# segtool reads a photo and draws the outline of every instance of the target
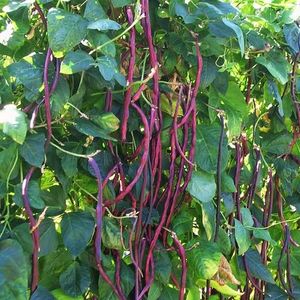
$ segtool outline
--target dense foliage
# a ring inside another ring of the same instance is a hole
[[[300,108],[298,98],[300,91],[300,77],[298,67],[300,52],[299,9],[294,1],[276,0],[251,0],[227,3],[216,0],[150,0],[38,0],[0,0],[0,205],[1,213],[0,236],[0,299],[162,299],[300,299]]]

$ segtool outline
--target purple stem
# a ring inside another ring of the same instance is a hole
[[[110,206],[117,203],[122,200],[125,196],[129,194],[134,186],[137,182],[142,174],[142,173],[147,162],[149,150],[150,140],[150,134],[148,122],[146,117],[144,113],[139,106],[134,103],[132,103],[132,107],[137,111],[141,119],[144,126],[144,137],[143,141],[144,145],[144,152],[141,159],[140,165],[133,180],[128,184],[124,190],[120,192],[118,196],[112,201],[107,201],[105,202],[105,206]]]
[[[56,59],[56,66],[54,79],[51,86],[50,93],[50,97],[55,90],[57,86],[59,78],[61,61],[59,60],[61,59]],[[35,103],[34,102],[35,107],[33,112],[32,115],[30,122],[30,129],[33,129],[35,125],[36,118],[38,114],[40,106],[44,101],[44,97],[41,102],[37,104]]]
[[[28,195],[28,188],[29,182],[36,168],[35,167],[31,167],[26,175],[26,176],[22,183],[22,195],[24,207],[27,215],[28,215],[30,228],[32,232],[33,247],[32,262],[32,272],[31,289],[31,293],[33,293],[37,287],[39,278],[38,262],[39,242],[39,232],[38,228],[35,228],[36,224],[36,221],[33,215],[30,205],[30,201]]]
[[[102,180],[99,168],[95,160],[91,157],[87,159],[90,166],[93,170],[95,174],[97,180],[98,190],[97,198],[98,200],[96,208],[96,222],[95,243],[95,253],[97,265],[101,264],[101,245],[102,225],[102,208],[103,202],[102,193],[103,195],[102,186]]]
[[[41,8],[37,2],[35,0],[34,5],[35,9],[37,10],[43,23],[46,30],[47,30],[47,22],[44,14]]]
[[[155,72],[153,76],[153,90],[152,103],[154,107],[152,109],[151,107],[150,128],[150,132],[152,133],[154,123],[157,130],[159,129],[159,125],[156,118],[156,110],[158,106],[159,102],[159,85],[158,66],[158,62],[156,53],[154,48],[152,36],[152,32],[149,11],[149,0],[142,0],[142,11],[145,15],[145,17],[142,23],[143,28],[145,33],[149,49],[150,59],[150,63],[151,67],[155,69]]]
[[[44,68],[44,74],[43,78],[44,82],[44,102],[46,118],[47,126],[47,137],[45,145],[45,149],[47,150],[48,146],[49,146],[52,134],[51,115],[50,95],[50,91],[48,81],[48,73],[51,56],[52,52],[50,48],[48,48],[45,61]]]
[[[135,53],[136,47],[135,42],[136,34],[135,29],[133,26],[130,32],[130,34],[129,41],[130,39],[130,58],[129,65],[128,69],[127,82],[129,85],[128,89],[126,90],[123,109],[123,115],[121,127],[121,137],[122,141],[126,141],[127,129],[127,124],[129,116],[129,110],[131,99],[131,92],[132,90],[131,85],[133,81],[134,70],[135,64]],[[130,26],[133,22],[134,18],[132,10],[130,6],[126,6],[126,11],[128,23]]]
[[[201,80],[201,76],[203,65],[203,61],[200,50],[198,36],[195,36],[195,41],[197,60],[197,64],[198,64],[197,68],[197,72],[195,84],[192,94],[191,99],[191,104],[194,104],[190,106],[187,112],[178,125],[178,127],[181,127],[188,119],[193,110],[196,108],[196,97],[198,93],[198,91],[200,87]]]

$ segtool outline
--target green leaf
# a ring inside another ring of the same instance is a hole
[[[102,56],[97,59],[97,64],[100,72],[103,77],[106,81],[111,81],[118,72],[117,63],[115,59],[109,56]]]
[[[25,160],[28,164],[38,167],[41,167],[44,161],[45,157],[44,145],[45,141],[45,136],[42,132],[37,134],[32,134],[28,135],[25,141],[21,147],[20,148],[20,153],[21,155]]]
[[[101,47],[98,51],[100,51],[105,55],[115,57],[116,55],[116,47],[114,43],[112,42],[108,43],[106,46],[102,46],[104,44],[111,40],[106,34],[98,32],[99,31],[89,31],[88,34],[88,40],[91,45],[91,47],[95,49],[101,46]]]
[[[249,249],[245,254],[245,255],[250,272],[254,277],[265,281],[270,283],[275,284],[275,282],[270,271],[267,268],[261,261],[261,258],[257,250],[251,249]]]
[[[51,291],[51,294],[56,298],[54,299],[65,300],[82,300],[84,299],[83,296],[74,297],[70,296],[69,296],[62,291],[64,290],[58,289]]]
[[[61,186],[55,185],[50,187],[43,189],[41,194],[42,198],[45,202],[46,206],[53,207],[51,208],[56,208],[64,210],[66,206],[66,196]]]
[[[19,9],[20,8],[24,7],[28,7],[35,2],[33,1],[35,0],[12,0],[14,1],[9,1],[9,3],[8,4],[4,6],[2,10],[7,13],[15,11]]]
[[[232,177],[225,173],[222,173],[221,181],[222,191],[228,193],[232,193],[236,191],[236,188]]]
[[[247,33],[247,39],[250,45],[256,50],[264,50],[266,45],[266,41],[259,35],[257,31],[252,30]]]
[[[161,283],[158,281],[154,281],[151,286],[149,290],[148,297],[148,299],[146,300],[157,300],[160,296],[162,292],[163,287]]]
[[[12,171],[16,157],[17,153],[17,145],[14,143],[8,147],[8,148],[1,151],[0,152],[0,166],[1,164],[0,173],[0,177],[6,181],[9,175],[9,174],[15,170],[15,167]]]
[[[228,26],[224,26],[224,23],[221,21],[216,21],[214,22],[210,22],[209,26],[209,32],[213,35],[220,38],[230,38],[235,36],[235,32],[229,27]]]
[[[245,227],[252,227],[254,223],[250,210],[247,208],[243,207],[242,209],[241,207],[242,222]]]
[[[69,266],[59,277],[60,285],[63,291],[68,295],[74,297],[81,295],[87,290],[91,282],[91,279],[89,270],[86,266],[82,266],[77,262],[75,262]]]
[[[99,2],[98,0],[88,0],[86,4],[86,7],[84,13],[84,18],[88,20],[89,21],[97,21],[95,20],[106,18],[107,16],[103,8]]]
[[[103,245],[108,248],[113,249],[122,250],[123,246],[121,240],[121,234],[119,224],[116,220],[108,217],[104,217],[103,219],[102,238]]]
[[[234,23],[224,18],[222,20],[225,25],[232,29],[235,33],[237,37],[241,52],[241,55],[243,58],[244,54],[244,50],[245,46],[243,33],[240,27]]]
[[[208,3],[208,1],[206,2],[201,2],[198,4],[198,8],[195,14],[197,13],[200,16],[204,16],[211,20],[218,19],[223,13],[221,9],[215,5],[218,2]]]
[[[51,8],[47,16],[48,24],[48,35],[49,45],[52,50],[54,54],[57,58],[63,57],[66,53],[70,51],[84,39],[86,35],[88,22],[79,15],[68,12],[64,10],[55,8]]]
[[[196,284],[194,287],[189,287],[187,293],[186,300],[197,300],[201,297],[200,295],[200,291],[198,286],[197,288]],[[205,282],[203,286],[205,285],[206,281],[203,282]]]
[[[98,293],[99,299],[117,300],[119,299],[115,294],[108,283],[105,281],[99,276],[98,285]],[[106,273],[109,278],[113,281],[115,272],[114,269],[108,269],[110,270],[106,270]],[[124,281],[121,281],[121,285],[122,283]]]
[[[297,140],[295,144],[294,144],[292,148],[291,153],[295,155],[300,156],[300,140]]]
[[[224,255],[228,255],[229,256],[231,252],[231,242],[229,236],[226,232],[222,227],[220,227],[217,241],[216,241],[221,251]]]
[[[215,84],[215,81],[214,84],[209,88],[208,99],[208,105],[212,107],[211,109],[209,106],[208,108],[209,118],[211,122],[214,122],[215,121],[217,117],[217,113],[215,109],[212,108],[215,108],[221,108],[221,100],[218,92],[216,92],[220,89],[219,87],[219,83]],[[221,81],[221,90],[225,83],[226,81],[225,88],[226,86],[225,92],[227,91],[228,87],[228,81],[226,77],[225,80],[223,76],[223,78],[219,75],[220,74],[219,72],[217,79],[215,80],[217,81]],[[215,86],[216,84],[218,88],[216,90]],[[224,95],[224,92],[221,93]]]
[[[161,294],[159,298],[157,299],[162,300],[171,300],[178,299],[179,297],[179,293],[177,289],[166,286],[163,289]]]
[[[217,273],[219,265],[221,260],[222,254],[219,250],[217,244],[208,242],[207,243],[201,242],[198,247],[192,249],[188,257],[188,262],[194,272],[197,279],[210,279]]]
[[[289,146],[292,140],[292,135],[288,132],[283,131],[279,133],[266,136],[265,136],[262,142],[262,147],[264,152],[277,155],[281,155],[283,153],[287,153],[289,150]]]
[[[60,73],[64,74],[72,74],[86,70],[92,65],[94,61],[92,57],[88,54],[82,50],[78,50],[74,52],[72,51],[67,53],[61,65]]]
[[[27,299],[27,293],[28,275],[27,264],[21,247],[17,241],[9,239],[0,241],[0,288],[0,299],[7,299],[22,300]]]
[[[40,249],[39,256],[49,255],[48,254],[56,250],[58,246],[58,242],[59,243],[57,234],[53,220],[49,218],[43,220],[40,225],[39,227],[40,241]]]
[[[23,250],[26,254],[31,254],[33,250],[33,247],[32,236],[31,236],[29,224],[23,223],[14,227],[12,231],[12,237],[22,246]]]
[[[196,15],[189,12],[188,7],[186,4],[180,3],[177,2],[175,5],[175,11],[176,15],[177,15],[183,18],[183,20],[186,24],[190,24],[194,22],[197,18],[197,16]]]
[[[210,125],[202,124],[197,126],[197,138],[196,149],[195,160],[198,166],[203,170],[211,174],[215,174],[217,170],[218,147],[221,128],[217,123],[214,123]],[[222,151],[222,170],[225,169],[228,158],[227,140],[226,135],[223,140]]]
[[[135,283],[135,279],[134,273],[131,268],[131,267],[126,265],[125,263],[121,263],[121,276],[122,280],[121,282],[121,286],[126,296],[129,298],[128,296],[134,287]]]
[[[77,169],[78,162],[78,158],[59,151],[57,153],[61,159],[61,165],[65,173],[68,177],[72,177],[76,175],[78,172],[78,167]],[[81,146],[77,143],[66,143],[65,145],[67,150],[76,153],[81,153],[82,151],[82,146]]]
[[[3,198],[6,193],[6,183],[2,180],[0,180],[0,198]]]
[[[114,75],[114,79],[123,87],[126,87],[127,83],[126,79],[124,75],[121,73],[119,72]]]
[[[81,254],[85,249],[92,237],[94,230],[95,223],[90,213],[86,212],[73,212],[69,213],[65,213],[62,218],[61,225],[63,241],[65,245],[72,254],[73,256],[77,256]]]
[[[39,184],[36,180],[32,180],[29,182],[28,189],[28,195],[31,208],[32,207],[38,209],[42,209],[45,207],[45,203],[41,197],[41,190]],[[20,207],[24,207],[23,202],[22,193],[22,184],[21,183],[17,185],[16,185],[14,189],[15,196],[14,194],[13,198],[14,202]]]
[[[119,7],[123,7],[129,4],[133,3],[133,0],[112,0],[112,2],[113,6],[117,8]]]
[[[278,103],[278,111],[281,117],[285,116],[284,115],[282,99],[277,86],[275,82],[272,80],[268,80],[268,87],[273,96]]]
[[[216,213],[215,208],[213,202],[206,202],[208,203],[203,203],[201,204],[202,210],[202,224],[205,230],[207,237],[208,240],[211,240],[213,236],[215,231],[216,217]]]
[[[112,20],[108,19],[101,19],[99,20],[98,20],[89,24],[87,28],[90,29],[95,29],[99,31],[114,30],[119,30],[121,27],[118,23]]]
[[[132,290],[134,286],[135,282],[134,278],[134,274],[130,267],[126,266],[123,262],[121,265],[121,274],[120,274],[122,279],[121,282],[121,286],[125,294],[127,297]],[[99,295],[99,299],[119,300],[117,299],[119,299],[112,290],[110,286],[100,277],[99,276],[98,289]],[[105,270],[107,274],[112,281],[114,280],[115,270],[114,266],[109,266],[109,270]],[[103,265],[104,263],[104,259],[107,259],[107,257],[103,256]]]
[[[201,171],[194,171],[193,173],[187,189],[191,195],[201,202],[208,202],[212,200],[215,194],[216,190],[216,185],[215,181],[214,176],[205,172]]]
[[[56,289],[59,285],[59,277],[74,261],[69,251],[63,247],[56,249],[56,251],[49,254],[40,258],[39,261],[40,276],[40,280],[39,284],[40,284],[50,290]]]
[[[266,293],[265,299],[268,300],[284,300],[288,299],[288,295],[286,294],[284,290],[280,289],[277,285],[268,283],[266,285]]]
[[[163,250],[163,248],[161,248],[157,250],[159,251],[155,251],[154,254],[155,274],[155,278],[160,282],[166,285],[169,282],[172,268],[171,260],[170,259],[168,253]]]
[[[267,241],[271,243],[272,245],[274,242],[274,240],[272,240],[271,236],[268,230],[260,228],[256,228],[258,229],[253,229],[253,234],[255,238]]]
[[[219,97],[224,101],[221,107],[225,112],[227,116],[228,120],[228,127],[230,138],[232,138],[240,135],[242,128],[242,124],[244,120],[247,116],[249,109],[245,101],[244,95],[242,93],[239,86],[234,82],[230,81],[228,85],[227,91],[226,91],[225,95],[219,93]]]
[[[63,111],[65,103],[69,100],[70,96],[70,89],[68,81],[64,78],[60,76],[57,86],[55,90],[51,95],[50,102],[51,100],[51,110],[53,114],[57,116]]]
[[[76,122],[75,127],[78,131],[86,135],[96,137],[102,138],[108,140],[116,141],[116,140],[107,134],[106,131],[105,131],[97,125],[90,121],[85,119],[78,119]]]
[[[55,300],[54,296],[45,288],[44,287],[39,285],[35,291],[32,295],[30,299],[31,300],[41,300],[39,299],[48,300]]]
[[[20,61],[12,64],[8,66],[8,70],[9,74],[17,79],[17,82],[21,83],[26,88],[25,95],[26,99],[31,100],[36,100],[31,98],[37,97],[42,87],[43,66],[41,65],[44,60],[44,56],[38,55],[35,55],[26,57]]]
[[[93,122],[94,122],[99,125],[102,129],[109,133],[118,130],[120,121],[113,113],[109,112],[99,115],[95,116],[92,117]]]
[[[294,54],[298,53],[300,50],[299,40],[300,34],[300,30],[298,26],[297,26],[295,22],[294,22],[291,24],[286,25],[283,27],[283,31],[285,39],[288,45]]]
[[[284,84],[288,82],[288,74],[290,67],[290,66],[283,54],[277,51],[273,51],[268,53],[263,56],[260,56],[256,58],[256,62],[262,65],[267,68],[267,69],[271,74],[274,77],[282,84]]]
[[[178,236],[181,235],[187,234],[192,231],[193,225],[193,215],[188,210],[184,209],[182,209],[175,217],[172,221],[172,229]]]
[[[204,57],[203,60],[203,64],[201,76],[201,88],[204,89],[208,87],[215,79],[216,78],[218,69],[217,68],[214,60],[213,59]]]
[[[26,114],[20,110],[18,110],[16,106],[12,104],[11,104],[4,106],[4,107],[0,112],[0,129],[2,129],[3,133],[9,136],[16,142],[22,145],[26,137],[27,131],[27,127]]]
[[[238,247],[238,253],[239,255],[243,255],[249,248],[251,246],[251,242],[248,230],[243,226],[241,222],[236,219],[235,220],[235,237]]]

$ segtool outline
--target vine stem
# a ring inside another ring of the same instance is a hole
[[[296,73],[297,69],[298,61],[300,57],[300,50],[296,55],[293,64],[291,78],[291,87],[290,92],[291,90],[291,96],[295,107],[297,118],[299,129],[300,127],[300,109],[298,100],[296,94]]]
[[[61,151],[71,156],[77,157],[80,158],[85,158],[87,159],[93,157],[101,152],[101,150],[98,150],[92,153],[88,154],[84,155],[86,154],[81,154],[69,151],[64,149],[56,144],[52,142],[50,142],[50,146],[51,145]]]
[[[184,300],[185,291],[186,283],[187,270],[186,255],[185,250],[183,246],[178,239],[176,233],[164,227],[163,229],[164,229],[168,232],[169,232],[174,242],[176,247],[177,247],[177,251],[180,257],[182,270],[181,273],[181,280],[179,288],[179,300]]]
[[[35,0],[34,5],[34,6],[40,16],[41,19],[46,30],[47,30],[47,21],[43,12],[41,8],[37,2]]]
[[[217,186],[216,205],[216,226],[214,238],[214,242],[217,242],[220,224],[220,222],[221,198],[221,184],[222,158],[222,151],[224,136],[224,118],[221,111],[220,115],[221,129],[218,148],[217,168]]]
[[[112,282],[107,275],[102,267],[101,262],[101,249],[102,227],[102,214],[103,214],[102,210],[103,200],[102,196],[103,192],[102,187],[102,180],[99,167],[94,159],[95,158],[89,157],[88,160],[89,165],[92,169],[94,172],[95,176],[97,180],[98,192],[97,196],[96,217],[96,227],[94,247],[95,247],[95,254],[97,266],[98,269],[100,274],[103,278],[112,288],[114,292],[119,298],[120,299],[126,299],[125,297]]]
[[[129,116],[129,110],[131,99],[131,92],[132,90],[131,85],[133,81],[135,62],[136,52],[135,54],[136,43],[135,45],[136,35],[135,29],[133,26],[130,31],[130,35],[129,39],[130,43],[130,57],[128,71],[127,80],[128,88],[125,93],[124,103],[123,108],[123,114],[121,128],[121,140],[124,141],[126,140],[127,128],[127,124]],[[129,24],[132,25],[134,19],[132,10],[130,6],[127,6],[126,9],[127,19]]]
[[[191,99],[191,104],[195,104],[197,94],[200,87],[202,70],[203,66],[203,61],[202,56],[200,51],[199,42],[198,36],[195,33],[195,45],[196,49],[197,61],[198,66],[197,68],[197,72],[194,89],[193,88]],[[196,109],[194,105],[191,105],[188,110],[184,117],[182,119],[178,126],[179,127],[183,126],[183,125],[188,119],[193,109]]]
[[[178,98],[176,102],[175,112],[173,118],[173,129],[175,141],[176,148],[183,160],[185,160],[190,166],[194,168],[195,167],[194,163],[189,160],[186,156],[181,147],[178,140],[178,131],[177,122],[179,105],[181,101],[182,97],[182,88],[183,90],[182,86],[180,89]]]
[[[52,134],[51,114],[50,95],[50,91],[48,81],[48,72],[50,61],[50,57],[51,59],[52,52],[50,48],[48,48],[45,61],[44,68],[44,73],[43,77],[44,83],[44,102],[46,118],[47,126],[47,137],[45,145],[45,149],[47,149],[50,143],[51,138]]]
[[[31,178],[36,168],[35,167],[31,167],[25,177],[25,178],[22,183],[22,195],[24,207],[27,215],[28,215],[29,219],[30,229],[32,232],[33,247],[32,262],[32,272],[31,289],[31,293],[32,293],[36,290],[38,283],[39,274],[38,265],[39,239],[39,231],[37,227],[36,229],[36,221],[33,215],[30,205],[30,201],[28,195],[28,186]]]
[[[251,72],[252,66],[253,62],[252,64],[252,59],[249,59],[248,64],[248,68],[250,71],[247,78],[246,96],[246,103],[249,104],[251,95],[251,91],[252,79]]]
[[[124,190],[120,192],[118,196],[112,201],[107,201],[105,202],[105,206],[110,206],[117,203],[122,200],[125,196],[129,194],[136,183],[139,179],[142,174],[142,173],[147,162],[149,152],[150,140],[150,133],[149,128],[148,121],[144,113],[139,106],[134,103],[131,103],[132,107],[136,110],[140,117],[144,126],[144,137],[143,141],[144,145],[144,151],[141,160],[140,165],[132,181],[128,184]]]
[[[273,208],[273,192],[274,194],[273,179],[272,170],[270,169],[268,173],[269,177],[269,180],[267,190],[264,210],[263,219],[262,223],[264,227],[267,227],[269,224]],[[268,243],[267,241],[263,241],[261,248],[261,257],[263,264],[267,265],[267,255]],[[260,286],[261,290],[265,291],[265,281],[261,280]]]
[[[174,175],[175,169],[176,151],[174,135],[171,135],[171,152],[170,165],[169,172],[170,172],[169,176],[168,185],[166,189],[166,198],[164,203],[163,210],[158,226],[156,227],[154,235],[152,239],[149,247],[147,259],[146,258],[145,274],[146,282],[150,282],[152,278],[149,278],[149,274],[150,262],[152,254],[162,229],[165,223],[167,217],[167,213],[169,206],[171,195],[172,189],[172,185],[175,174]]]
[[[247,191],[245,197],[247,196],[248,197],[247,204],[247,208],[250,208],[251,207],[255,192],[257,184],[258,178],[261,162],[261,152],[259,148],[255,148],[256,158],[254,169],[252,175],[252,177],[251,182]]]
[[[30,202],[28,194],[28,189],[30,180],[33,174],[37,167],[32,166],[27,173],[22,183],[22,187],[21,192],[25,211],[29,218],[29,223],[33,242],[32,265],[31,294],[35,291],[38,285],[39,276],[38,261],[38,255],[40,246],[39,243],[39,234],[38,225],[34,217],[30,206]],[[43,79],[44,77],[44,95],[46,116],[48,131],[48,135],[47,140],[45,144],[45,150],[48,146],[48,140],[50,143],[51,133],[51,120],[50,101],[50,97],[51,91],[49,90],[48,77],[48,70],[50,62],[51,56],[51,50],[52,49],[48,48],[45,61]],[[40,16],[42,20],[46,30],[47,30],[47,24],[46,19],[43,12],[37,2],[34,2],[34,5]],[[58,82],[54,80],[52,87],[55,89],[57,83]]]
[[[97,180],[98,190],[97,198],[96,215],[96,223],[95,244],[95,253],[97,265],[101,263],[101,245],[102,225],[102,201],[103,203],[102,196],[103,193],[102,188],[102,180],[99,168],[95,160],[92,157],[88,157],[88,162],[94,173]]]
[[[55,74],[51,87],[49,94],[49,98],[51,95],[55,90],[57,86],[59,79],[60,69],[61,63],[60,59],[56,59]],[[30,124],[29,125],[30,129],[41,127],[42,125],[35,126],[35,122],[39,111],[40,106],[44,101],[45,98],[44,98],[38,103],[34,103],[35,106],[30,120]],[[54,121],[50,123],[53,124],[57,121]],[[48,127],[48,124],[45,125]]]
[[[156,114],[157,112],[155,108],[158,107],[159,103],[159,93],[160,95],[159,87],[158,62],[156,53],[153,42],[151,24],[149,10],[149,0],[142,0],[142,8],[143,14],[145,17],[143,20],[142,24],[146,39],[148,44],[150,57],[150,63],[151,67],[156,71],[153,75],[153,87],[152,100],[152,104],[154,108],[151,109],[150,124],[150,133],[152,133],[154,124],[157,131],[159,128],[158,119],[156,118]]]

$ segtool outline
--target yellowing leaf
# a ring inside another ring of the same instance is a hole
[[[167,96],[163,94],[162,94],[160,98],[161,104],[161,110],[166,113],[172,116],[174,116],[175,111],[176,107],[176,100],[171,98],[171,100],[167,98]],[[178,110],[178,116],[183,116],[183,112],[181,107],[179,107]]]
[[[211,287],[215,289],[224,295],[236,297],[240,297],[240,296],[244,294],[240,292],[236,290],[227,285],[221,285],[217,282],[213,280],[211,280],[210,283]],[[239,299],[241,298],[237,298]]]
[[[217,272],[213,278],[213,279],[217,281],[221,286],[226,284],[228,282],[234,284],[239,285],[240,283],[235,277],[232,272],[230,265],[227,260],[223,255],[221,258],[221,260]]]
[[[262,126],[263,127],[259,127],[259,131],[262,132],[266,133],[270,131],[271,128],[270,127]]]

